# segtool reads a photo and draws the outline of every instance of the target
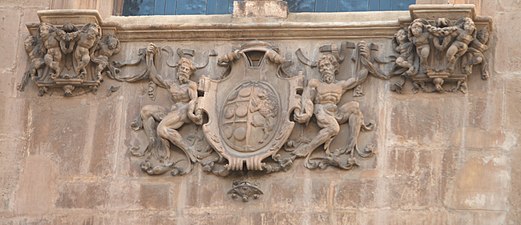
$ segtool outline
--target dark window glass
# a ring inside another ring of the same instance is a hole
[[[407,10],[409,5],[415,4],[416,0],[287,0],[288,6],[290,12],[344,12],[367,11],[379,11],[402,10]]]
[[[124,0],[123,11],[123,16],[152,15],[190,15],[213,14],[231,14],[233,9],[233,0]],[[414,4],[416,0],[287,0],[288,6],[290,12],[342,12],[365,11],[378,11],[401,10],[407,10],[409,5]]]
[[[233,0],[124,0],[123,9],[123,16],[155,15],[189,15],[212,14],[231,14],[233,9]]]

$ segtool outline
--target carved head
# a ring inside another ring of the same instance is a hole
[[[474,23],[471,19],[467,17],[467,18],[464,19],[463,28],[468,34],[469,32],[469,34],[474,32],[475,31],[475,27]]]
[[[78,30],[72,23],[66,23],[62,26],[62,30],[68,33],[74,32]]]
[[[448,27],[450,23],[450,21],[446,18],[438,18],[436,21],[436,26],[441,28],[446,27]]]
[[[405,43],[407,40],[407,33],[405,29],[400,29],[394,36],[397,43],[400,44]]]
[[[319,71],[322,76],[323,81],[328,83],[332,83],[335,79],[335,75],[338,73],[339,65],[338,61],[334,55],[330,54],[323,54],[318,61],[318,65]]]
[[[410,31],[413,36],[418,36],[422,34],[423,33],[423,29],[424,25],[421,21],[417,20],[415,20],[410,26]]]
[[[119,44],[119,40],[112,35],[108,35],[107,38],[106,45],[107,43],[108,48],[112,50],[117,48]]]
[[[489,38],[489,33],[487,29],[485,28],[486,29],[482,29],[478,31],[476,37],[479,42],[483,44],[486,44],[488,42]]]
[[[96,36],[100,36],[101,32],[100,33],[100,28],[97,24],[91,23],[87,24],[82,28],[82,30],[83,32],[87,34],[89,38],[95,38]]]
[[[47,38],[49,36],[50,32],[52,32],[54,30],[52,25],[51,25],[47,23],[41,23],[39,27],[39,32],[41,37],[43,38]]]
[[[24,45],[26,52],[30,52],[34,47],[35,43],[37,39],[33,36],[28,36],[24,41]]]
[[[189,80],[191,75],[195,72],[196,68],[193,64],[192,60],[191,60],[187,58],[183,57],[179,60],[178,65],[177,73],[180,83],[187,83]]]

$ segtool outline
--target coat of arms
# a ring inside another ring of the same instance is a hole
[[[263,42],[254,42],[242,46],[241,48],[220,58],[219,63],[228,65],[231,72],[219,80],[212,80],[204,77],[200,81],[199,88],[204,92],[204,96],[200,97],[198,101],[198,110],[204,110],[208,115],[208,123],[203,125],[203,131],[209,143],[219,154],[228,160],[227,169],[232,170],[241,170],[245,167],[249,170],[265,170],[265,164],[261,161],[266,158],[275,155],[282,147],[291,133],[295,122],[289,120],[291,112],[300,105],[300,100],[297,96],[297,90],[302,89],[303,77],[299,76],[285,77],[281,72],[281,67],[285,60],[277,51],[277,49]]]

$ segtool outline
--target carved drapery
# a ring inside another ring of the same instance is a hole
[[[360,101],[368,90],[364,90],[365,84],[375,79],[387,80],[392,78],[391,90],[401,92],[406,81],[412,81],[414,89],[429,92],[466,91],[468,77],[472,75],[473,67],[479,66],[482,79],[488,79],[486,50],[491,21],[476,16],[468,6],[434,9],[429,6],[412,6],[411,17],[400,21],[400,27],[382,27],[372,30],[370,26],[345,26],[343,31],[357,37],[362,29],[376,37],[395,34],[393,40],[385,43],[372,43],[371,37],[354,41],[347,38],[338,41],[339,30],[332,31],[330,43],[315,49],[298,49],[293,52],[284,51],[271,41],[242,41],[241,46],[218,52],[208,49],[202,52],[184,46],[151,44],[140,49],[138,54],[127,57],[130,61],[113,61],[111,57],[122,49],[117,36],[121,35],[127,41],[147,39],[148,34],[139,28],[132,30],[105,24],[90,11],[78,20],[72,21],[42,13],[42,23],[29,25],[31,33],[24,44],[31,62],[18,89],[23,90],[30,78],[36,83],[42,96],[50,88],[61,88],[67,97],[98,90],[104,77],[121,82],[148,82],[147,94],[153,102],[158,89],[167,89],[172,100],[171,104],[143,104],[131,127],[146,138],[146,146],[133,145],[130,150],[144,172],[151,175],[165,174],[180,175],[190,173],[194,164],[200,164],[205,171],[221,176],[245,170],[269,173],[288,170],[298,158],[303,158],[308,169],[333,167],[348,170],[357,166],[362,158],[372,157],[376,148],[374,133],[377,123],[364,112],[366,102]],[[273,27],[259,26],[255,32],[282,36],[286,33],[269,32]],[[383,57],[379,50],[391,46],[395,53],[390,60]],[[297,35],[304,33],[298,25],[292,24],[287,28]],[[229,26],[230,34],[211,34],[223,39],[241,27]],[[182,40],[186,35],[181,28],[173,31]],[[236,190],[231,194],[243,198],[249,199]],[[313,29],[322,30],[332,25],[320,25]],[[364,132],[368,136],[363,143],[359,143]],[[194,75],[202,69],[207,76]],[[303,68],[310,73],[304,75]]]

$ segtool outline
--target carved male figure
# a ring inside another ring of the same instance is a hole
[[[350,132],[348,140],[347,148],[333,153],[335,155],[339,155],[349,151],[353,151],[361,128],[370,129],[364,125],[363,116],[359,108],[359,103],[354,101],[349,102],[339,107],[337,105],[340,101],[343,94],[347,91],[356,87],[359,83],[357,79],[351,78],[347,80],[338,81],[334,78],[338,72],[339,66],[337,59],[331,54],[325,54],[320,57],[318,64],[319,71],[323,80],[313,79],[309,80],[308,84],[304,91],[302,99],[302,109],[295,109],[295,120],[300,123],[306,123],[314,114],[321,130],[309,143],[298,147],[294,150],[293,154],[297,156],[307,156],[315,149],[324,143],[324,148],[327,154],[331,154],[329,146],[333,139],[340,131],[340,124],[347,122],[349,124]]]
[[[86,75],[86,71],[85,67],[87,66],[91,59],[90,57],[90,53],[89,49],[95,46],[101,35],[100,32],[100,28],[97,24],[90,23],[82,27],[78,36],[77,44],[76,48],[74,52],[74,58],[76,62],[75,72],[80,79],[84,79]]]
[[[42,39],[43,44],[46,50],[46,53],[44,57],[45,64],[53,71],[50,74],[52,79],[56,79],[61,73],[61,65],[62,55],[58,33],[56,28],[49,24],[45,23],[41,23],[39,28],[40,36]]]
[[[109,65],[108,59],[114,54],[117,54],[120,50],[120,45],[119,41],[115,36],[111,35],[105,35],[100,41],[96,47],[92,56],[92,62],[98,64],[96,68],[96,77],[97,75],[96,81],[100,83],[103,79],[102,71]]]
[[[171,94],[174,103],[170,109],[156,105],[147,105],[142,108],[140,114],[140,119],[137,124],[134,124],[134,129],[144,128],[146,134],[149,139],[149,146],[153,145],[160,140],[158,152],[160,157],[166,160],[170,158],[170,143],[174,144],[191,157],[188,153],[190,147],[177,130],[186,123],[191,122],[200,123],[201,115],[194,113],[197,96],[197,84],[190,80],[190,76],[195,72],[196,68],[193,64],[192,60],[183,57],[179,60],[177,72],[178,81],[168,80],[164,81],[159,85],[167,87]],[[152,45],[146,50],[153,53],[155,46]],[[151,64],[151,73],[156,73],[154,64]],[[155,76],[159,74],[152,74]]]

